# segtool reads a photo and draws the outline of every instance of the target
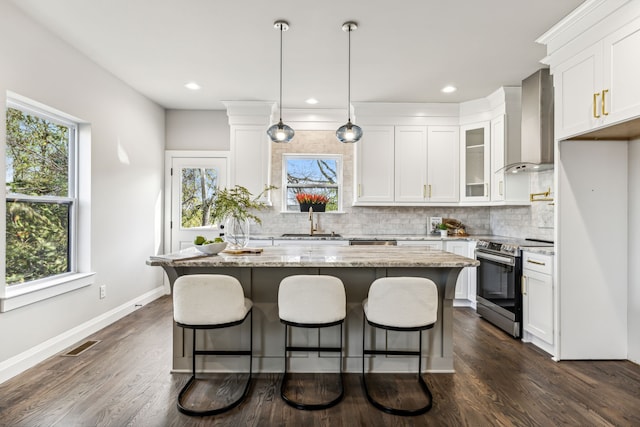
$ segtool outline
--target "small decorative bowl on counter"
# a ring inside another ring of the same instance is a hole
[[[200,252],[211,255],[217,254],[225,249],[227,245],[227,242],[222,242],[220,243],[213,243],[198,245],[194,245],[195,248]]]

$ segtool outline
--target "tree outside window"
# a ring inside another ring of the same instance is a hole
[[[62,122],[44,115],[11,106],[7,108],[6,185],[6,270],[5,279],[8,286],[45,278],[69,272],[73,270],[72,245],[74,210],[76,205],[74,161],[76,130],[75,124]]]
[[[326,206],[326,211],[338,211],[341,180],[341,160],[340,156],[334,155],[303,155],[287,154],[284,159],[285,171],[286,211],[299,211],[299,205],[296,199],[296,195],[300,193],[307,193],[323,195],[327,197],[329,201]]]

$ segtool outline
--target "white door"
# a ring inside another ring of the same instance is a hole
[[[210,240],[220,235],[220,231],[217,224],[212,224],[208,213],[212,206],[217,189],[226,187],[228,180],[228,157],[171,157],[170,180],[171,184],[170,199],[170,247],[169,251],[174,252],[190,246],[197,235],[201,235]]]

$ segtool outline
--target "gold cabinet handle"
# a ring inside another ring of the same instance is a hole
[[[521,276],[521,291],[522,295],[526,295],[526,276],[522,275],[524,276]]]
[[[597,106],[598,102],[597,100],[600,95],[600,93],[594,93],[593,96],[593,117],[596,118],[600,118],[600,115],[597,114]]]
[[[545,262],[535,261],[536,260],[527,259],[527,263],[536,264],[536,265],[545,266],[546,264]]]
[[[432,195],[432,187],[430,183],[429,185],[429,199],[431,199]]]
[[[606,94],[608,93],[608,90],[603,90],[602,93],[602,98],[601,105],[602,115],[605,116],[609,114],[606,110],[605,102],[606,98]]]
[[[427,185],[425,184],[423,184],[423,198],[424,200],[427,196]]]

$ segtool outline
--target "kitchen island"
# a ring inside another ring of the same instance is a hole
[[[476,260],[422,246],[403,247],[385,246],[327,246],[266,247],[261,254],[232,255],[223,253],[216,255],[184,260],[150,259],[146,264],[163,267],[172,285],[179,276],[190,274],[227,274],[235,277],[241,282],[246,296],[254,301],[253,319],[254,329],[253,341],[254,369],[260,372],[281,372],[283,368],[284,329],[278,319],[277,296],[279,283],[284,277],[296,274],[324,274],[339,277],[344,283],[347,296],[347,317],[345,323],[345,371],[358,372],[361,368],[362,340],[362,300],[366,298],[370,284],[378,277],[416,276],[429,278],[437,284],[439,301],[438,320],[434,328],[424,333],[423,344],[425,348],[423,365],[429,372],[453,372],[452,326],[453,302],[457,277],[463,268],[478,266]],[[335,369],[335,354],[298,353],[291,361],[291,371],[318,372]],[[179,372],[190,370],[191,335],[174,325],[173,342],[173,370]],[[371,338],[378,347],[400,348],[417,345],[417,334],[391,333],[387,338],[387,332],[379,329]],[[338,344],[338,327],[334,330],[296,329],[292,338],[300,345],[316,342]],[[205,341],[210,344],[215,339],[216,345],[243,346],[248,344],[248,325],[242,329],[220,332],[202,332],[208,335]],[[416,369],[417,361],[395,357],[375,357],[372,361],[375,369],[391,372],[404,372]],[[205,363],[204,369],[210,371],[243,370],[243,362],[228,357],[210,358]]]

